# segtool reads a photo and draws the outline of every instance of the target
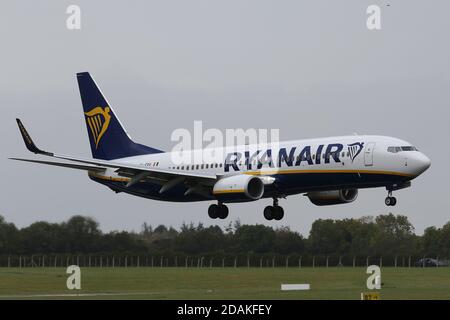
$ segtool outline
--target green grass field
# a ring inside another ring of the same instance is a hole
[[[364,268],[333,268],[262,268],[202,268],[82,268],[81,290],[67,290],[66,285],[67,275],[64,268],[0,268],[0,299],[205,299],[360,299],[360,292],[367,291],[366,284],[367,275]],[[382,268],[382,285],[381,299],[450,299],[450,268]],[[279,287],[283,283],[311,283],[311,291],[282,292]]]

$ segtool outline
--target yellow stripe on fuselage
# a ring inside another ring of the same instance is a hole
[[[235,189],[233,190],[217,190],[212,193],[215,194],[219,194],[236,193],[243,193],[246,191],[243,189]]]
[[[365,174],[374,174],[395,175],[400,176],[411,177],[411,174],[392,171],[388,171],[366,170],[267,170],[265,171],[251,171],[243,172],[244,174],[253,175],[263,175],[286,174],[290,174],[321,173],[344,173]]]
[[[263,175],[286,174],[297,174],[318,173],[322,174],[331,173],[337,173],[370,174],[380,174],[401,176],[408,177],[414,177],[410,174],[392,171],[363,170],[280,170],[282,171],[274,170],[267,170],[265,171],[251,171],[243,172],[243,174],[252,175]],[[107,176],[100,175],[92,172],[88,172],[90,177],[97,178],[103,180],[118,182],[129,182],[132,178],[122,178]],[[219,190],[213,191],[213,194],[226,194],[239,193],[243,193],[246,191],[243,189],[232,189],[230,190]]]

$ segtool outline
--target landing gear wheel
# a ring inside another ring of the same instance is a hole
[[[220,210],[218,205],[217,204],[213,204],[209,206],[208,211],[208,215],[211,219],[215,219],[219,217]]]
[[[264,210],[264,214],[263,214],[266,220],[277,220],[277,221],[281,220],[284,216],[284,210],[282,207],[278,206],[266,206]]]
[[[274,206],[275,212],[274,219],[278,221],[282,219],[284,216],[284,209],[282,207],[278,206],[276,206],[275,208]]]
[[[390,198],[389,196],[385,198],[385,202],[386,206],[391,206],[392,201],[391,196]]]
[[[386,196],[385,203],[388,206],[395,206],[397,202],[396,198],[394,197],[388,196],[387,198]]]
[[[218,218],[222,219],[226,219],[228,216],[229,210],[227,206],[222,204],[217,207],[219,207]]]
[[[390,206],[391,204],[391,197],[387,197],[386,196],[385,201],[386,206]]]
[[[395,206],[397,202],[397,199],[395,197],[391,197],[392,204],[391,205],[391,206]]]
[[[273,206],[268,206],[266,207],[265,208],[263,214],[265,219],[270,221],[274,219],[274,212],[275,210]]]

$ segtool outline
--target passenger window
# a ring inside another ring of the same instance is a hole
[[[218,164],[216,162],[215,167],[216,168],[218,168]]]
[[[206,164],[206,169],[210,168],[209,167],[209,164]]]
[[[196,170],[199,170],[199,165],[197,164],[196,166]]]
[[[220,164],[220,168],[222,168],[223,164],[221,162]]]

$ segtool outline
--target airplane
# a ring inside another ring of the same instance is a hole
[[[150,199],[175,202],[214,201],[208,208],[208,216],[213,219],[226,219],[229,213],[226,203],[241,203],[267,198],[273,198],[273,204],[264,208],[263,215],[266,220],[281,220],[284,216],[284,211],[278,201],[292,195],[303,194],[314,204],[320,206],[350,203],[356,200],[359,189],[383,187],[387,189],[386,206],[395,206],[398,200],[392,196],[393,191],[411,186],[411,182],[431,166],[431,160],[410,143],[393,137],[370,135],[356,135],[278,142],[276,146],[269,143],[265,145],[244,145],[219,148],[215,151],[224,156],[219,162],[175,163],[173,153],[136,143],[130,137],[94,80],[88,72],[76,73],[93,159],[88,159],[63,155],[41,150],[35,144],[20,119],[16,120],[27,149],[36,154],[63,160],[65,162],[18,158],[9,159],[87,171],[90,179],[108,187],[117,193],[121,192]],[[191,156],[203,150],[190,150],[185,152]]]

